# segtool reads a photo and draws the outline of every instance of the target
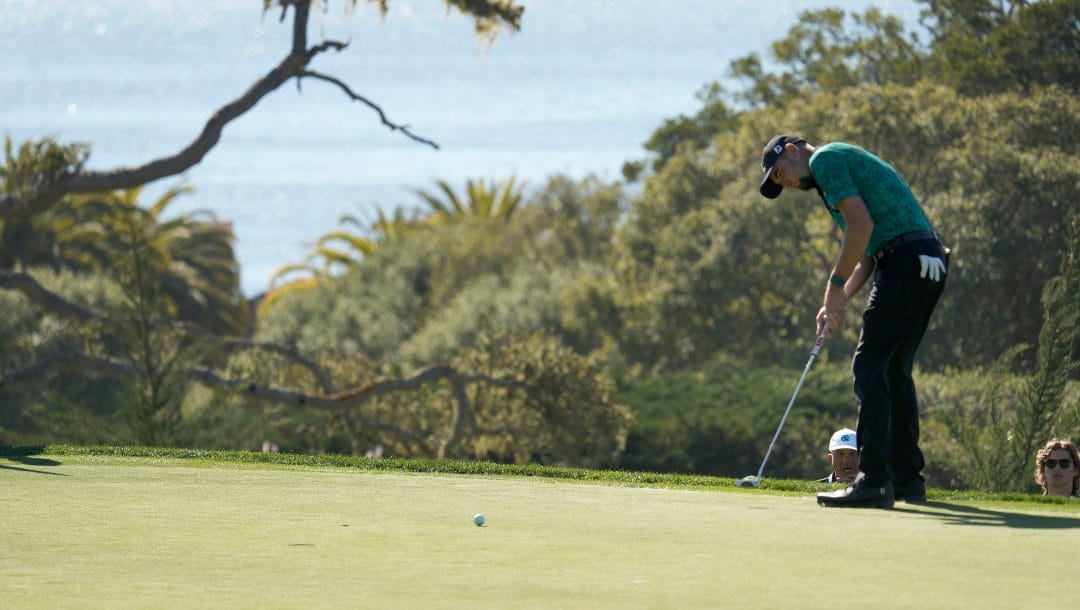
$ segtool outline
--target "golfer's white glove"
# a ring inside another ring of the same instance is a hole
[[[921,267],[920,278],[928,278],[932,281],[936,282],[940,281],[943,275],[947,273],[944,262],[940,258],[926,255],[919,255]]]

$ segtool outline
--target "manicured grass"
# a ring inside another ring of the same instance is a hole
[[[1080,597],[1080,583],[1072,577],[1051,578],[1048,567],[1074,564],[1080,547],[1080,504],[933,496],[927,506],[898,505],[894,511],[821,509],[797,482],[773,482],[786,491],[737,490],[728,479],[527,468],[470,463],[199,452],[130,448],[49,447],[37,452],[8,450],[0,460],[0,597],[5,607],[204,607],[587,608],[846,607],[850,606],[1019,608],[1057,605]],[[488,516],[481,529],[470,520],[477,511]]]

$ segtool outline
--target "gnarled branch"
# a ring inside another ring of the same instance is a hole
[[[439,151],[439,145],[430,140],[418,136],[412,133],[407,125],[399,125],[390,121],[384,111],[376,104],[363,96],[356,93],[346,84],[339,79],[313,70],[306,70],[297,78],[309,77],[328,82],[334,84],[344,91],[344,93],[354,101],[358,101],[366,105],[375,111],[379,116],[382,123],[393,131],[399,131],[415,141],[428,145]]]
[[[348,412],[352,421],[369,428],[389,430],[405,438],[426,444],[417,435],[392,423],[355,416],[355,409],[374,398],[395,392],[415,391],[425,384],[446,379],[452,384],[455,401],[449,436],[439,443],[437,454],[441,457],[463,437],[474,423],[471,407],[465,388],[466,383],[486,383],[503,388],[524,387],[524,383],[515,379],[493,377],[485,375],[466,375],[449,366],[441,365],[423,369],[409,378],[378,380],[346,392],[330,395],[319,395],[258,384],[243,380],[225,378],[215,371],[205,366],[194,366],[187,371],[188,378],[211,388],[223,388],[239,395],[274,403]],[[0,388],[10,389],[42,383],[62,372],[94,373],[118,379],[134,380],[138,373],[129,361],[104,355],[95,355],[79,352],[64,352],[42,356],[28,366],[0,376]]]
[[[39,306],[43,310],[65,318],[86,322],[105,320],[105,314],[93,308],[66,299],[48,290],[27,274],[5,270],[0,270],[0,288],[21,291],[29,300]]]
[[[16,371],[0,376],[0,388],[7,389],[29,386],[46,381],[58,373],[66,372],[95,373],[118,379],[130,379],[135,377],[136,371],[131,362],[102,355],[93,355],[80,352],[64,352],[42,356],[30,365]]]
[[[251,349],[265,351],[283,356],[305,367],[315,375],[324,391],[333,393],[338,390],[329,375],[316,361],[300,353],[295,347],[267,342],[258,342],[242,337],[218,336],[210,333],[198,323],[159,318],[153,321],[154,327],[166,327],[179,331],[188,338],[200,338],[218,342],[226,352],[242,349]],[[110,320],[107,314],[89,306],[67,299],[62,296],[50,291],[39,283],[31,275],[0,269],[0,289],[14,290],[20,292],[29,300],[46,312],[62,318],[83,322],[106,322]]]
[[[66,175],[57,182],[43,186],[40,190],[23,199],[11,194],[0,195],[0,219],[45,212],[65,194],[79,192],[97,192],[129,188],[181,173],[198,164],[218,142],[225,126],[254,107],[262,98],[275,90],[291,78],[304,76],[306,67],[316,55],[329,50],[341,50],[347,47],[347,43],[326,41],[309,49],[307,45],[307,29],[311,0],[295,0],[282,5],[283,15],[288,5],[294,10],[292,47],[290,53],[272,70],[253,84],[239,97],[217,110],[206,123],[201,133],[190,143],[175,154],[148,162],[136,167],[99,171],[85,170]],[[383,116],[383,122],[393,129],[401,131],[413,139],[434,146],[432,142],[417,137],[401,127],[389,122]]]

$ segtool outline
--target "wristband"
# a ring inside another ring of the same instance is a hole
[[[835,273],[831,275],[829,282],[835,286],[842,288],[844,287],[846,280]]]

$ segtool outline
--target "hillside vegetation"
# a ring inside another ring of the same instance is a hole
[[[798,132],[814,142],[847,140],[879,153],[905,176],[953,253],[949,283],[917,359],[931,482],[938,487],[1030,491],[1033,451],[1053,435],[1080,439],[1080,403],[1075,355],[1080,341],[1080,97],[1080,4],[1077,0],[1007,1],[926,0],[923,38],[880,10],[851,15],[840,9],[810,12],[770,48],[770,62],[749,54],[702,88],[698,113],[664,120],[618,181],[556,177],[528,188],[512,178],[417,186],[418,212],[393,211],[366,225],[349,218],[319,238],[309,258],[283,270],[273,291],[250,300],[240,294],[230,231],[211,216],[192,214],[165,221],[163,212],[182,191],[148,203],[136,189],[66,194],[44,212],[33,209],[0,217],[0,442],[12,445],[101,443],[448,459],[739,476],[755,471],[813,342],[813,320],[840,236],[811,194],[766,202],[757,193],[760,146],[776,132]],[[826,438],[838,427],[854,427],[856,413],[847,370],[858,327],[853,318],[815,366],[766,473],[785,478],[824,477]],[[21,201],[82,169],[89,148],[50,140],[8,144],[1,174],[5,198]]]

